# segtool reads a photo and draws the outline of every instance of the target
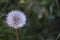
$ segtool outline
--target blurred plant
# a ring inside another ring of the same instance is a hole
[[[6,18],[6,23],[10,26],[16,29],[16,37],[17,39],[15,40],[19,40],[19,35],[18,31],[19,27],[23,27],[25,25],[26,21],[26,17],[24,13],[20,11],[16,10],[10,12],[9,13]]]
[[[15,40],[15,31],[11,28],[10,30],[9,26],[8,28],[4,21],[7,13],[11,10],[17,10],[15,9],[23,11],[26,15],[27,19],[27,25],[26,23],[25,27],[21,28],[20,33],[20,40],[55,40],[57,38],[60,31],[60,26],[59,28],[60,24],[60,20],[59,22],[60,18],[60,11],[59,13],[60,7],[60,0],[0,0],[0,36],[1,34],[0,39],[3,40]],[[8,31],[7,32],[7,30],[8,30]],[[58,39],[59,39],[59,38],[58,37]]]

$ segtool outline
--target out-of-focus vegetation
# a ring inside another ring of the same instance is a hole
[[[59,37],[60,39],[60,0],[0,0],[0,40],[16,40],[16,34],[15,29],[8,27],[5,21],[6,19],[6,15],[7,15],[9,11],[14,10],[19,10],[23,11],[26,15],[27,17],[27,21],[26,25],[22,28],[18,29],[21,30],[19,32],[20,36],[19,34],[20,38],[20,40],[60,40]]]

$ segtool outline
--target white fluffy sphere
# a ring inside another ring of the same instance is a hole
[[[6,18],[6,23],[11,27],[15,28],[16,29],[20,27],[23,27],[26,23],[26,18],[25,14],[21,11],[17,10],[13,10],[9,12]]]

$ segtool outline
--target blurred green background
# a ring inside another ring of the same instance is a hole
[[[26,25],[22,28],[19,28],[19,36],[20,40],[60,40],[60,0],[0,0],[0,40],[16,40],[16,30],[12,28],[11,28],[7,25],[5,21],[6,21],[6,15],[7,15],[9,11],[14,10],[19,10],[23,11],[26,15],[27,17],[27,21]]]

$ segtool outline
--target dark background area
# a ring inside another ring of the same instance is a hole
[[[19,28],[19,36],[20,40],[60,40],[60,0],[0,0],[0,40],[16,40],[16,34],[15,29],[11,28],[5,23],[6,19],[6,15],[7,15],[9,11],[14,10],[20,10],[24,12],[26,14],[27,18],[27,23],[26,24],[23,28]]]

